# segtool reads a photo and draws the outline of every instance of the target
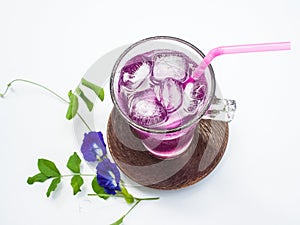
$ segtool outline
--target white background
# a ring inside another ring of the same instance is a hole
[[[196,45],[206,53],[212,48],[221,45],[282,41],[292,41],[292,51],[223,56],[214,60],[213,65],[219,85],[224,96],[235,99],[238,105],[236,116],[230,127],[230,138],[226,153],[218,167],[203,181],[191,187],[177,191],[159,191],[146,188],[129,188],[137,196],[160,196],[161,200],[154,202],[144,202],[134,209],[124,221],[125,225],[156,224],[203,224],[207,225],[228,224],[300,224],[300,166],[299,75],[299,46],[300,34],[299,27],[300,3],[296,0],[274,0],[270,1],[256,0],[240,1],[236,0],[216,1],[170,1],[154,0],[148,1],[34,0],[0,0],[0,92],[4,91],[6,84],[14,78],[24,78],[45,84],[66,97],[69,89],[74,89],[90,66],[105,53],[119,46],[153,35],[170,35],[184,39]],[[37,172],[36,160],[41,157],[52,159],[65,174],[65,164],[69,155],[79,148],[74,136],[72,123],[65,119],[66,106],[43,90],[24,84],[16,83],[5,99],[0,99],[0,172],[1,176],[0,195],[0,225],[41,224],[109,224],[117,219],[130,208],[120,199],[112,199],[107,202],[86,196],[90,189],[87,184],[81,194],[74,197],[67,178],[55,193],[48,200],[45,194],[48,184],[26,185],[27,177]],[[93,172],[90,168],[84,165],[85,172]]]

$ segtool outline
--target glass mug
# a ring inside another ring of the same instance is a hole
[[[110,90],[113,103],[117,110],[130,126],[134,134],[140,139],[147,150],[156,157],[166,159],[174,158],[184,153],[190,144],[193,138],[195,129],[201,119],[210,119],[228,122],[232,121],[236,106],[235,101],[216,97],[216,84],[214,72],[211,65],[208,66],[200,78],[193,82],[187,83],[188,79],[205,56],[200,50],[193,45],[181,39],[167,36],[157,36],[144,39],[133,44],[122,53],[114,65],[110,80]]]

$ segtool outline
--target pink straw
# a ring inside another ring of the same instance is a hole
[[[185,81],[184,86],[184,87],[189,83],[193,82],[198,79],[200,78],[200,77],[204,72],[207,67],[215,57],[225,54],[247,53],[254,52],[276,51],[283,50],[290,50],[291,46],[290,42],[278,42],[276,43],[271,43],[253,44],[239,45],[227,46],[223,46],[215,48],[209,51],[209,52],[195,70],[194,72],[189,79]]]

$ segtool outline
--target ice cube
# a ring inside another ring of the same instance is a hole
[[[124,67],[122,68],[119,81],[119,86],[123,86],[130,90],[138,88],[146,79],[149,74],[150,74],[152,62],[145,57],[141,55],[137,55],[137,56],[128,61]]]
[[[185,88],[184,92],[183,105],[183,109],[188,113],[192,114],[197,113],[197,112],[203,104],[205,101],[207,94],[207,86],[206,81],[200,80],[202,81],[197,81],[194,83],[189,83]]]
[[[152,126],[160,123],[166,120],[167,118],[167,112],[163,105],[159,102],[153,90],[152,89],[148,89],[143,91],[134,93],[132,97],[132,98],[129,104],[130,104],[129,115],[132,120],[138,124],[144,126]]]
[[[183,106],[183,110],[189,114],[195,114],[198,110],[200,106],[201,101],[195,100],[190,98],[189,96],[185,95],[184,94]]]
[[[177,80],[170,78],[165,78],[160,84],[160,88],[159,92],[160,96],[160,99],[159,99],[162,104],[166,109],[169,112],[173,112],[177,110],[182,104],[183,92],[181,84]]]
[[[186,100],[188,101],[184,101],[183,106],[184,110],[189,113],[192,114],[196,113],[199,106],[199,101],[191,99]]]
[[[203,101],[206,96],[207,92],[207,85],[205,81],[205,83],[201,81],[197,81],[193,84],[190,94],[191,98],[194,98],[192,99]]]
[[[154,56],[153,75],[153,77],[151,77],[154,81],[158,82],[165,79],[166,78],[170,77],[182,82],[186,79],[187,75],[187,69],[188,65],[186,59],[186,55],[185,57],[182,53],[176,52],[167,52],[167,51],[163,53],[158,53],[158,54]]]

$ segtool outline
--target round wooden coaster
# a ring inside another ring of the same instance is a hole
[[[162,189],[166,190],[177,189],[189,186],[201,180],[209,174],[216,166],[220,161],[225,151],[228,140],[228,124],[224,122],[209,120],[200,120],[191,144],[185,153],[174,159],[165,160],[156,158],[149,153],[143,145],[140,139],[135,136],[130,127],[115,108],[111,112],[107,127],[107,135],[110,152],[115,162],[122,171],[125,174],[134,181],[141,185],[157,189]]]

